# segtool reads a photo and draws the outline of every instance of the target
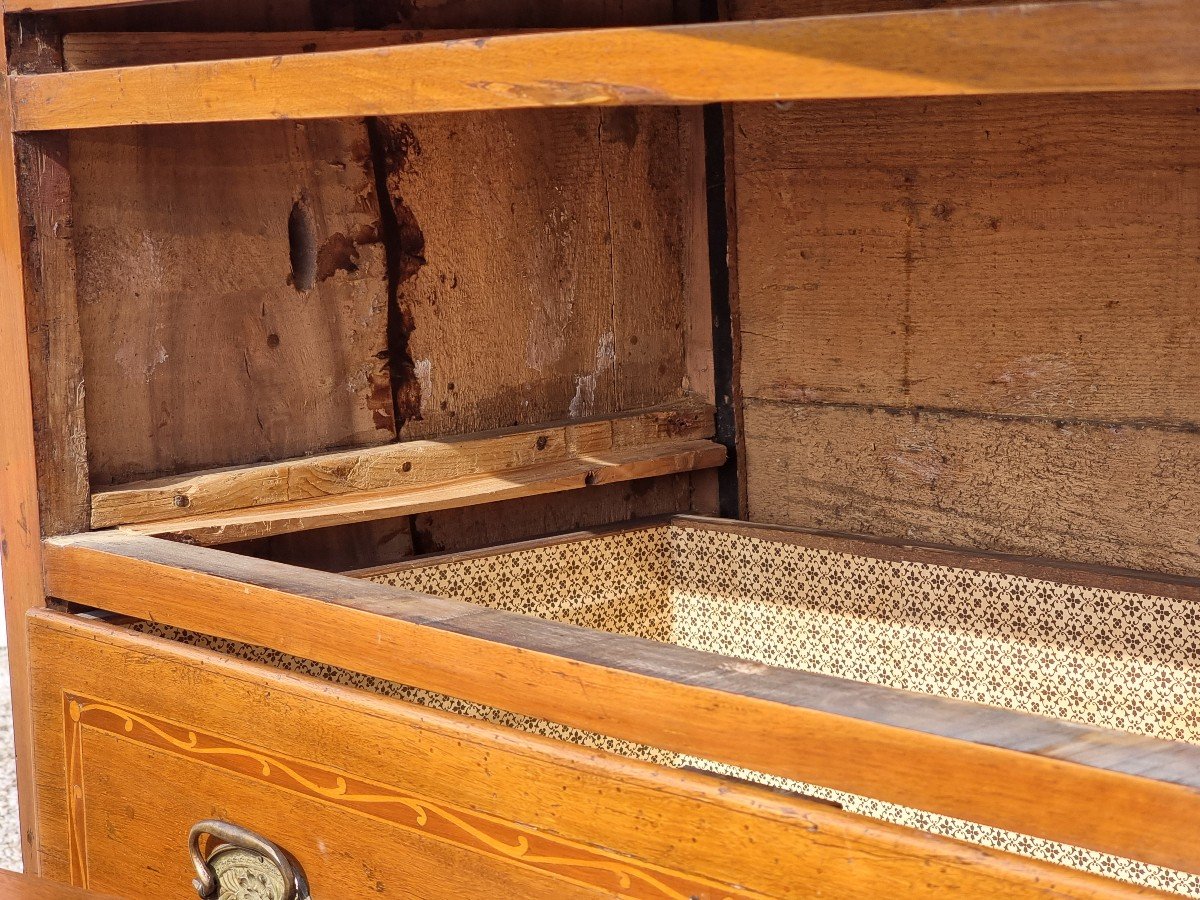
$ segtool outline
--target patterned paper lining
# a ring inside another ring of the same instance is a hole
[[[1012,575],[817,550],[797,544],[699,528],[661,526],[543,547],[411,568],[372,577],[376,581],[412,590],[766,663],[1031,712],[1156,737],[1200,743],[1200,609],[1186,602],[1155,596],[1061,584]],[[855,812],[1200,899],[1198,877],[860,797],[610,739],[262,650],[155,626],[145,626],[162,635],[269,662],[338,682],[514,727],[669,765],[688,765],[832,800]]]

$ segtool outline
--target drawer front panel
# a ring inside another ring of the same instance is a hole
[[[670,770],[388,699],[99,623],[45,611],[31,615],[42,866],[47,876],[113,894],[136,897],[185,897],[191,891],[186,832],[195,822],[216,817],[263,834],[293,854],[307,874],[314,898],[507,896],[534,897],[628,896],[633,897],[877,896],[924,897],[945,892],[994,897],[1121,897],[1153,894],[1127,885],[860,818],[827,805],[686,771]]]
[[[692,869],[678,869],[534,824],[551,797],[506,789],[504,782],[526,771],[536,781],[542,759],[521,753],[522,740],[491,742],[478,729],[457,727],[454,717],[388,716],[392,710],[415,712],[402,704],[364,697],[356,708],[338,703],[348,692],[210,654],[183,652],[169,643],[64,618],[32,626],[38,654],[37,706],[44,824],[42,856],[48,875],[99,891],[134,897],[186,897],[191,876],[186,835],[193,823],[210,818],[229,820],[268,837],[295,855],[305,869],[315,897],[484,895],[578,897],[618,893],[646,897],[722,897],[762,895]],[[559,806],[589,801],[588,772],[571,773],[577,761],[566,757],[540,786],[555,786]],[[594,808],[598,823],[613,814],[639,828],[644,811],[612,805]],[[497,792],[511,798],[499,816],[485,808]],[[711,869],[727,868],[733,860],[718,855]],[[697,825],[717,824],[700,808]]]

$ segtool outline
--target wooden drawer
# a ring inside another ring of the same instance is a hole
[[[1200,373],[1196,361],[1200,158],[1194,150],[1200,7],[1185,0],[1014,3],[1009,0],[433,0],[385,4],[326,0],[32,0],[6,6],[0,133],[0,525],[26,862],[75,885],[139,897],[189,894],[188,828],[211,817],[252,829],[295,854],[318,897],[620,894],[632,896],[1136,896],[1164,888],[1200,897],[1200,542]],[[683,512],[850,532],[864,540],[678,517]],[[869,536],[946,544],[959,552],[869,541]],[[989,550],[1058,560],[1061,565],[982,555]]]
[[[1189,834],[1200,820],[1200,748],[1115,729],[1115,709],[1052,711],[1071,722],[1018,711],[1053,696],[1029,694],[1033,670],[1010,665],[1037,642],[1036,608],[1068,591],[1054,567],[686,518],[595,536],[553,540],[346,575],[326,574],[152,538],[110,533],[59,539],[48,546],[48,578],[53,595],[140,619],[109,624],[50,612],[32,614],[42,813],[46,870],[104,890],[165,897],[187,880],[185,832],[195,821],[216,817],[251,827],[289,849],[307,870],[316,897],[387,893],[461,897],[501,885],[521,896],[559,896],[572,889],[640,896],[863,896],[877,890],[913,897],[960,889],[983,896],[1152,894],[1156,891],[903,827],[954,828],[956,819],[1001,829],[964,835],[1029,852],[1010,832],[1146,862],[1132,876],[1167,887],[1188,886],[1184,872],[1200,868]],[[873,626],[880,648],[899,631],[920,632],[922,603],[953,602],[974,583],[981,604],[1005,602],[1025,632],[997,624],[981,639],[976,621],[943,632],[943,658],[924,673],[896,668],[896,677],[936,679],[919,686],[830,668],[860,664]],[[1110,599],[1165,603],[1178,586],[1097,573],[1071,589]],[[808,627],[823,614],[842,632],[846,648],[815,653]],[[970,683],[966,644],[991,640],[992,671]],[[936,680],[958,664],[958,700],[936,696]],[[1122,817],[1072,816],[1097,801],[1122,805]],[[701,604],[706,632],[689,631],[688,604]],[[586,623],[590,628],[514,612],[513,608]],[[1015,695],[1002,710],[987,684]],[[234,599],[254,617],[223,615]],[[847,809],[802,795],[816,790]],[[1057,703],[1069,704],[1071,685],[1062,683]],[[831,600],[830,565],[842,578]]]
[[[876,825],[822,803],[683,771],[675,771],[520,733],[131,632],[116,626],[44,611],[32,614],[44,872],[121,897],[183,897],[192,873],[185,838],[192,823],[217,816],[269,836],[294,854],[305,870],[315,897],[591,896],[684,897],[771,896],[863,896],[877,890],[922,897],[929,888],[966,891],[969,896],[1097,896],[1127,892],[1084,875],[897,828]]]
[[[789,864],[805,830],[791,828],[795,815],[811,816],[817,828],[831,814],[816,804],[798,804],[755,791],[727,787],[520,735],[139,635],[50,613],[37,615],[32,624],[37,680],[45,869],[50,875],[127,897],[184,896],[190,876],[186,837],[190,825],[207,818],[229,819],[271,837],[299,857],[316,897],[397,896],[587,896],[620,892],[640,896],[719,896],[761,893],[787,892]],[[117,685],[101,673],[137,672]]]

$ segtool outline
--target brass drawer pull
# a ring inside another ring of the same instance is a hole
[[[312,900],[302,869],[283,849],[270,841],[238,825],[218,820],[205,820],[195,824],[189,832],[189,846],[197,877],[192,883],[198,895],[205,900]],[[205,856],[200,847],[201,836],[208,834],[219,841]]]

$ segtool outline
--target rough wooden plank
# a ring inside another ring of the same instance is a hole
[[[63,132],[17,138],[16,146],[21,202],[26,319],[29,331],[30,382],[33,400],[42,530],[46,534],[59,534],[87,529],[89,492],[82,353],[77,305],[67,138]]]
[[[361,450],[294,459],[275,464],[223,469],[125,485],[96,493],[92,507],[92,527],[149,522],[364,492],[429,485],[472,476],[491,475],[502,477],[506,472],[622,450],[713,436],[712,408],[691,400],[677,404],[608,418],[551,423],[535,428],[514,429],[439,440],[412,441]]]
[[[19,137],[15,140],[25,300],[36,454],[42,534],[61,534],[87,529],[89,490],[84,405],[83,363],[78,315],[68,139],[66,133],[54,132]],[[8,62],[12,70],[27,73],[62,70],[61,40],[52,21],[44,17],[15,17],[7,22],[14,45]]]
[[[646,744],[1187,871],[1200,870],[1192,834],[1200,820],[1200,748],[1082,726],[1011,711],[728,659],[718,656],[479,607],[199,548],[116,533],[94,533],[47,542],[48,587],[55,597],[263,646],[482,703]],[[1122,810],[1121,816],[1103,815],[1097,804]],[[229,615],[237,607],[253,608],[254,616]]]
[[[126,531],[148,535],[163,534],[201,544],[217,544],[254,539],[288,532],[355,523],[558,492],[716,467],[725,461],[725,447],[706,440],[686,440],[579,455],[557,463],[530,466],[498,474],[486,474],[410,488],[394,488],[278,504],[228,512],[125,526]]]
[[[1156,428],[1073,425],[857,407],[824,406],[748,401],[746,413],[751,520],[981,548],[1064,560],[1190,575],[1200,574],[1200,553],[1193,524],[1200,513],[1200,435]]]
[[[1200,159],[1191,136],[1200,118],[1191,94],[831,104],[787,111],[758,106],[736,109],[745,393],[753,398],[871,404],[1106,422],[1200,423],[1200,317],[1193,300],[1200,291],[1200,260],[1188,249],[1200,243],[1200,226],[1192,213],[1200,199]]]
[[[680,395],[685,378],[681,309],[695,266],[686,251],[692,200],[683,173],[699,147],[693,119],[668,109],[603,112],[595,110],[544,110],[380,120],[379,126],[404,258],[398,265],[397,303],[403,311],[406,382],[396,405],[405,420],[401,434],[413,438],[604,414],[664,402]]]
[[[871,821],[798,797],[713,778],[698,772],[670,770],[523,734],[58,614],[40,614],[33,626],[39,666],[40,799],[53,839],[42,846],[46,868],[63,878],[70,869],[65,850],[71,844],[63,687],[142,717],[183,723],[203,736],[219,735],[228,744],[287,748],[290,765],[328,769],[331,747],[336,747],[337,776],[350,779],[347,795],[362,778],[375,783],[372,792],[409,791],[434,807],[460,810],[532,831],[531,840],[571,838],[576,848],[600,850],[610,861],[647,862],[660,872],[688,872],[737,883],[733,889],[767,896],[860,898],[862,895],[925,898],[932,893],[1027,900],[1027,898],[1125,898],[1155,893],[1050,865]],[[446,896],[485,894],[500,888],[507,896],[569,896],[572,886],[562,884],[546,889],[522,877],[522,870],[466,855],[448,863],[442,843],[414,841],[411,833],[379,831],[382,822],[358,816],[346,823],[346,802],[327,797],[320,808],[304,814],[308,798],[271,789],[259,766],[241,770],[236,786],[212,781],[241,760],[209,754],[198,768],[186,749],[164,748],[154,758],[169,764],[140,767],[128,755],[146,731],[102,733],[98,708],[80,712],[90,726],[82,754],[86,766],[83,790],[88,794],[89,856],[99,877],[122,876],[149,896],[172,892],[173,866],[156,865],[149,856],[169,844],[149,838],[142,824],[131,833],[127,808],[120,806],[160,781],[179,786],[175,791],[149,791],[171,799],[140,820],[181,835],[215,795],[227,797],[226,816],[269,835],[298,856],[314,885],[348,897],[373,889],[406,894],[435,887]],[[130,779],[144,788],[140,791],[91,791],[94,783]],[[135,669],[146,676],[114,685],[104,674],[119,669]],[[303,708],[311,728],[296,729],[293,710]],[[131,853],[129,840],[135,833],[144,848]],[[530,856],[555,857],[534,846]]]
[[[87,426],[93,484],[98,486],[216,466],[283,458],[321,450],[384,443],[395,437],[387,358],[386,272],[365,129],[359,121],[77,132],[70,135],[85,377],[88,385]]]
[[[186,63],[12,78],[16,129],[37,130],[153,123],[381,115],[553,106],[683,104],[761,100],[1047,92],[1191,89],[1200,85],[1192,37],[1200,23],[1200,11],[1188,0],[1097,0],[1086,2],[765,21],[564,32],[268,58]]]

